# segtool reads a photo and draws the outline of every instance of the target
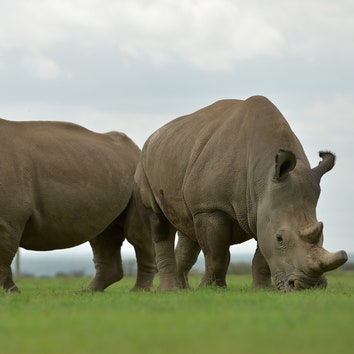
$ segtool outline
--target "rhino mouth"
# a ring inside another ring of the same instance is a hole
[[[275,285],[278,290],[284,292],[291,292],[297,290],[302,290],[312,288],[324,288],[327,286],[327,282],[326,277],[322,275],[318,276],[309,276],[302,272],[300,273],[295,273],[288,275],[284,273],[279,273],[274,276]]]

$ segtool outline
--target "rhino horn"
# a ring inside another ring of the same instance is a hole
[[[339,267],[345,263],[348,259],[346,252],[342,250],[334,253],[329,252],[321,247],[314,247],[310,252],[309,263],[308,265],[310,269],[316,272],[322,273],[333,270]]]
[[[323,223],[321,222],[317,222],[300,230],[299,232],[301,239],[312,244],[317,244],[320,240],[322,235],[323,227]]]
[[[336,159],[335,155],[333,153],[324,151],[319,151],[319,155],[322,159],[319,164],[319,165],[313,168],[312,169],[312,170],[316,177],[320,180],[323,175],[324,174],[332,169],[335,163],[335,159]]]

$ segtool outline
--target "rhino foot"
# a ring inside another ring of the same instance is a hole
[[[146,287],[138,286],[135,285],[132,289],[129,290],[132,292],[145,291],[150,292],[154,290],[153,286]]]
[[[156,272],[156,268],[152,266],[152,271],[142,271],[138,269],[136,281],[134,287],[129,291],[152,291],[153,289],[153,282]]]
[[[160,274],[160,280],[159,285],[157,289],[160,292],[167,292],[180,290],[179,289],[177,285],[177,280],[175,274]]]
[[[10,286],[12,287],[6,288],[5,287],[5,291],[8,293],[14,294],[17,293],[19,293],[17,294],[21,293],[21,292],[17,286],[15,285]]]
[[[116,282],[120,281],[123,277],[123,273],[118,273],[118,272],[109,276],[101,274],[104,272],[97,272],[96,275],[87,288],[87,291],[94,291],[103,292],[107,287]]]
[[[214,287],[226,288],[227,286],[226,282],[225,277],[221,278],[219,278],[215,276],[211,275],[213,276],[204,275],[199,286],[199,287],[216,286]]]

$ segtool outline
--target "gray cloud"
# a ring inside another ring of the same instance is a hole
[[[189,63],[200,69],[230,69],[234,61],[252,58],[259,55],[272,56],[283,44],[283,37],[260,12],[249,9],[236,2],[227,0],[163,1],[143,1],[139,0],[125,1],[92,1],[88,3],[74,0],[70,1],[64,0],[57,4],[35,0],[28,1],[12,1],[7,11],[2,11],[1,22],[7,30],[2,33],[0,39],[0,46],[4,48],[26,47],[30,55],[33,50],[45,50],[52,46],[65,42],[74,42],[84,49],[92,50],[100,46],[113,47],[128,56],[138,61],[149,61],[156,65],[178,62]]]

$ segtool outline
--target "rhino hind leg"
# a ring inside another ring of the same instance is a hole
[[[212,212],[208,213],[200,213],[195,216],[194,221],[197,239],[203,252],[205,259],[205,273],[202,279],[200,286],[211,286],[226,287],[226,275],[230,260],[230,254],[229,249],[232,230],[232,224],[230,219],[222,212]]]
[[[130,290],[135,291],[141,290],[148,291],[153,290],[153,280],[157,272],[155,258],[155,254],[152,239],[150,233],[149,234],[137,210],[135,201],[131,201],[127,209],[124,224],[124,234],[129,243],[134,247],[137,263],[137,276],[135,286]]]
[[[20,291],[18,287],[16,285],[13,280],[12,275],[11,267],[9,266],[0,266],[0,283],[5,291],[5,292],[10,293],[20,293]]]
[[[154,253],[150,252],[150,246],[149,249],[140,244],[133,244],[136,256],[137,262],[137,276],[135,284],[131,290],[132,291],[137,291],[141,290],[145,291],[149,291],[153,290],[153,281],[157,271],[156,268]],[[151,248],[153,248],[151,242]],[[150,255],[153,254],[153,256]]]
[[[159,273],[159,285],[157,290],[162,292],[169,291],[174,291],[178,289],[177,282],[177,272],[176,259],[174,249],[174,243],[176,230],[168,221],[156,202],[146,177],[140,170],[138,165],[136,177],[139,181],[139,187],[135,185],[135,200],[140,215],[145,225],[152,237],[155,253],[157,269]],[[139,189],[144,190],[145,198],[148,202],[143,202]]]
[[[146,248],[144,243],[134,243],[128,235],[127,237],[128,241],[133,245],[135,252],[137,263],[137,275],[135,284],[131,290],[132,291],[137,291],[141,290],[146,291],[151,291],[153,288],[153,281],[157,271],[156,266],[154,249],[153,248],[152,240],[150,240],[150,244]]]
[[[13,281],[12,275],[11,264],[14,258],[19,246],[19,242],[21,235],[19,232],[14,232],[14,230],[7,226],[7,223],[2,221],[0,224],[0,231],[2,242],[0,249],[0,288],[2,288],[8,293],[19,293],[20,291]]]
[[[176,231],[161,212],[155,212],[151,209],[142,205],[140,211],[148,228],[152,236],[155,253],[157,269],[159,274],[159,285],[157,290],[161,292],[174,291],[178,289],[177,282],[177,269],[174,248],[175,235]]]
[[[271,279],[271,274],[270,269],[264,257],[261,252],[257,246],[252,262],[252,275],[253,279],[252,284],[252,288],[271,288],[273,287]]]
[[[188,289],[190,288],[188,279],[188,275],[191,269],[197,260],[199,254],[201,249],[198,243],[194,241],[182,233],[178,231],[178,240],[175,253],[176,253],[177,271],[177,275],[178,287],[182,289]]]
[[[11,268],[4,282],[3,289],[8,293],[20,293],[20,291],[19,289],[14,282],[12,277],[12,273]]]
[[[117,282],[123,278],[123,271],[121,255],[121,248],[124,238],[122,229],[111,226],[95,238],[89,241],[93,252],[93,260],[95,265],[96,273],[94,278],[88,286],[86,290],[95,291],[103,291],[110,285]]]
[[[178,289],[177,282],[177,268],[174,247],[175,235],[176,231],[167,220],[162,213],[154,213],[151,208],[148,220],[149,224],[149,228],[152,234],[156,258],[156,263],[159,274],[159,285],[157,290],[161,292],[174,291]]]
[[[175,235],[176,231],[162,213],[155,213],[152,209],[146,208],[146,215],[149,211],[148,221],[150,230],[152,234],[156,258],[156,262],[159,275],[159,285],[157,290],[163,292],[170,291],[174,291],[178,289],[177,282],[177,268],[174,247]]]

